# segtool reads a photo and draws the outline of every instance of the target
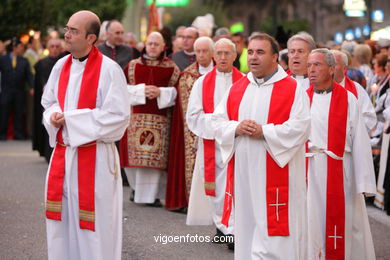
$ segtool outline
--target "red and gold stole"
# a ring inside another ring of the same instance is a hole
[[[352,93],[353,93],[356,98],[358,98],[357,88],[356,87],[354,83],[349,77],[345,76],[345,89],[346,89]]]
[[[345,259],[345,203],[343,177],[343,159],[335,159],[328,155],[327,158],[327,185],[326,212],[326,259]],[[340,85],[334,82],[329,110],[328,131],[328,150],[337,156],[342,158],[344,154],[346,139],[346,132],[348,109],[348,92]],[[310,99],[310,105],[312,102],[314,90],[312,85],[307,91]]]
[[[95,205],[94,197],[95,175],[96,151],[96,141],[91,143],[78,147],[78,182],[79,208],[80,228],[95,231]],[[50,167],[47,187],[46,216],[48,219],[61,220],[63,185],[65,170],[65,159],[66,147],[64,144],[62,136],[62,126],[57,133],[57,141]],[[96,108],[96,101],[100,72],[102,61],[102,54],[98,51],[96,47],[93,47],[89,55],[83,74],[77,109],[87,108],[92,109]],[[58,102],[63,112],[64,107],[66,92],[69,80],[72,61],[72,55],[70,55],[65,62],[60,75],[58,87]]]
[[[203,139],[204,147],[204,166],[205,170],[204,174],[205,178],[205,191],[206,195],[212,196],[216,196],[215,191],[215,140],[211,140]],[[216,78],[216,72],[217,68],[215,66],[214,69],[208,73],[206,75],[203,82],[202,91],[202,97],[203,109],[205,113],[213,113],[215,108],[214,103],[215,86]],[[232,84],[234,83],[243,77],[242,73],[233,66],[232,73]]]
[[[268,152],[266,152],[266,201],[268,232],[268,236],[289,236],[288,210],[289,204],[288,200],[289,190],[289,168],[288,164],[282,168],[277,165]],[[286,77],[274,84],[271,97],[267,124],[282,124],[289,119],[291,109],[294,101],[297,84],[295,80],[290,77]],[[240,104],[249,82],[248,78],[245,77],[232,86],[227,103],[227,110],[230,120],[238,121],[238,117]],[[224,209],[222,219],[222,223],[227,226],[230,217],[233,199],[234,183],[234,154],[228,165],[226,190],[224,204]]]

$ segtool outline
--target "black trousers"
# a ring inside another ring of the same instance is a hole
[[[13,111],[14,117],[14,135],[16,139],[25,139],[23,128],[23,115],[25,111],[26,101],[25,92],[20,90],[14,90],[9,92],[4,93],[4,92],[0,94],[0,137],[6,137],[7,133],[9,117]]]

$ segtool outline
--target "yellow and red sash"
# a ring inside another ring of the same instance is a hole
[[[354,83],[349,77],[345,76],[345,89],[346,89],[352,93],[353,93],[356,98],[358,98],[357,88]]]
[[[211,196],[216,196],[215,191],[215,140],[211,140],[203,139],[204,147],[204,165],[205,187],[205,191],[206,195]],[[203,81],[202,92],[202,97],[203,109],[205,113],[213,113],[215,108],[214,103],[215,86],[216,78],[216,65],[213,70],[207,73]],[[232,73],[232,84],[234,83],[243,77],[242,73],[237,69],[233,66]]]
[[[266,152],[266,201],[268,232],[268,236],[289,236],[288,210],[289,206],[289,168],[288,164],[282,168],[277,165],[268,152]],[[270,104],[268,118],[268,124],[282,124],[289,119],[291,109],[294,101],[297,84],[295,80],[290,77],[286,77],[283,79],[274,83]],[[238,121],[238,117],[240,104],[247,87],[250,82],[246,76],[234,84],[231,88],[227,103],[227,111],[230,120]],[[224,209],[222,219],[222,223],[227,227],[230,216],[232,207],[234,186],[234,154],[228,165],[226,190],[224,204]]]
[[[328,155],[327,158],[327,185],[326,212],[326,259],[345,259],[345,200],[343,178],[343,159],[335,159]],[[337,156],[343,158],[345,148],[347,119],[348,111],[348,91],[334,81],[329,112],[328,129],[328,150]],[[314,90],[312,85],[307,91],[310,99],[310,105],[312,102]]]
[[[79,210],[80,228],[95,231],[95,202],[94,197],[95,175],[96,151],[96,141],[91,143],[78,147],[78,180]],[[61,221],[62,204],[63,186],[65,171],[65,157],[66,149],[62,137],[62,126],[57,133],[57,141],[50,167],[47,187],[46,218]],[[94,46],[89,55],[83,74],[77,109],[87,108],[92,109],[96,108],[96,100],[101,67],[103,56]],[[72,61],[72,55],[69,55],[63,66],[60,76],[58,86],[58,101],[61,109],[64,111],[64,107],[66,92],[69,80]]]

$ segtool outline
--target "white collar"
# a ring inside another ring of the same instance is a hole
[[[202,76],[203,75],[209,72],[213,69],[214,65],[213,61],[211,60],[210,64],[206,67],[201,66],[200,63],[198,66],[199,72]]]

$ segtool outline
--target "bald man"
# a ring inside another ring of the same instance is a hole
[[[121,138],[129,122],[129,104],[124,73],[118,64],[100,53],[94,45],[98,37],[100,28],[100,19],[91,11],[79,11],[71,16],[65,28],[65,49],[71,53],[59,60],[54,67],[45,88],[41,103],[44,108],[43,122],[49,135],[50,146],[56,146],[50,162],[46,183],[46,223],[48,246],[48,259],[62,260],[95,259],[99,260],[108,259],[121,260],[122,222],[122,182],[119,170],[119,157],[114,142]]]
[[[182,40],[182,46],[183,50],[174,53],[172,57],[173,60],[182,72],[185,69],[194,62],[196,61],[196,56],[194,52],[194,44],[195,40],[199,37],[199,33],[197,29],[193,27],[189,27],[184,30]]]
[[[170,107],[174,106],[177,93],[175,86],[177,82],[180,72],[178,68],[173,61],[164,56],[164,40],[161,34],[157,32],[152,32],[148,37],[146,43],[145,53],[139,58],[130,62],[125,70],[128,82],[129,97],[132,111],[131,121],[125,134],[121,140],[121,163],[124,168],[131,187],[135,191],[134,200],[135,203],[144,203],[152,206],[161,207],[160,199],[165,199],[165,194],[166,174],[168,158],[169,136],[169,131],[171,123],[171,111]]]
[[[129,61],[135,58],[139,58],[139,53],[134,53],[133,48],[124,44],[123,43],[124,30],[122,24],[116,20],[112,20],[107,23],[106,28],[106,38],[107,40],[103,43],[97,46],[101,53],[109,57],[115,61],[123,68],[127,65]]]

